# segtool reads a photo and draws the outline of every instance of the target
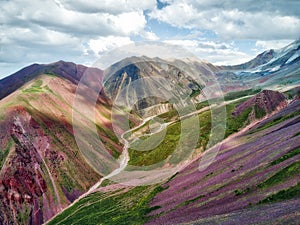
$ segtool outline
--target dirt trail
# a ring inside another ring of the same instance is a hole
[[[44,159],[41,154],[41,152],[37,152],[40,154],[40,157],[43,163],[44,164],[50,179],[53,187],[54,189],[55,194],[57,201],[58,204],[60,208],[58,209],[61,210],[61,201],[59,193],[57,189],[57,187],[55,183],[54,179],[51,172],[50,171],[50,170]],[[46,149],[50,148],[49,147],[49,143],[47,143],[47,145]]]
[[[55,217],[61,214],[67,209],[71,207],[77,203],[80,200],[85,197],[94,192],[99,188],[103,181],[117,175],[125,169],[128,164],[129,159],[130,159],[128,151],[129,146],[130,148],[130,143],[124,137],[127,133],[131,132],[140,128],[141,127],[150,120],[157,116],[152,116],[143,120],[143,122],[139,125],[131,129],[124,132],[121,136],[122,142],[123,140],[124,145],[122,153],[119,159],[118,160],[120,164],[119,168],[116,169],[109,174],[103,177],[85,193],[79,197],[72,203],[62,210],[52,218],[49,221],[45,222],[45,224],[49,222]],[[223,106],[234,101],[229,101],[225,102],[218,106],[216,105],[211,105],[185,115],[181,115],[180,119],[184,119],[193,115],[198,114],[204,111],[206,111],[213,107],[218,107]],[[166,123],[162,125],[161,126],[159,130],[160,131],[170,125],[178,121],[171,121],[173,122]],[[241,131],[237,132],[238,135],[246,130],[251,126],[255,125],[252,123]],[[227,138],[231,138],[235,136],[236,135],[231,135],[233,136],[231,136]],[[255,121],[255,124],[259,122],[260,121]]]
[[[53,217],[49,220],[44,223],[45,224],[49,223],[52,219],[61,214],[67,209],[71,207],[81,200],[83,198],[87,196],[96,190],[101,184],[105,179],[108,179],[118,174],[123,171],[126,167],[130,158],[129,157],[128,148],[130,147],[130,143],[124,138],[124,134],[125,135],[130,132],[141,127],[142,126],[147,122],[155,117],[154,115],[143,120],[143,122],[139,125],[129,130],[124,132],[121,136],[121,138],[124,144],[123,150],[121,155],[118,160],[120,164],[119,168],[116,169],[109,174],[103,177],[85,193],[77,198],[77,199],[65,208],[63,209]]]

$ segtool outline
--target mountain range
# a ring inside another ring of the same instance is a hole
[[[104,70],[62,61],[49,64],[33,64],[5,78],[0,81],[0,224],[221,224],[296,224],[300,219],[300,182],[300,138],[300,41],[298,40],[279,50],[267,50],[245,64],[229,66],[217,66],[205,61],[190,59],[172,59],[150,58],[145,56],[125,58]],[[152,172],[145,178],[146,171],[153,169],[152,164],[170,172],[158,180]],[[129,180],[130,185],[111,178],[120,174]],[[208,164],[207,159],[217,151],[215,158]],[[133,177],[128,175],[138,168],[144,173],[137,172]],[[191,152],[189,148],[195,138],[196,142]],[[177,155],[175,155],[177,145],[181,146]],[[73,106],[78,103],[82,105],[80,109]],[[155,180],[144,185],[145,180]],[[148,151],[137,150],[148,147]]]

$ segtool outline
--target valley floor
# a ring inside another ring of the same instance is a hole
[[[265,119],[248,129],[244,130],[222,142],[221,148],[215,160],[206,170],[199,171],[200,158],[172,177],[167,181],[157,185],[137,187],[126,187],[118,185],[110,185],[83,199],[50,222],[50,224],[146,224],[260,224],[295,224],[300,218],[300,185],[299,181],[300,169],[300,141],[299,137],[300,131],[300,100],[294,102],[279,112]],[[203,153],[208,154],[213,148]]]

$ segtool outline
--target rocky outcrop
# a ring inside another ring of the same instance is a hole
[[[172,105],[168,103],[162,103],[143,109],[137,112],[145,118],[152,116],[159,115],[167,112],[173,109]]]
[[[2,153],[3,149],[8,149],[8,154],[3,163],[0,173],[0,224],[41,224],[50,218],[80,195],[100,177],[79,157],[77,162],[72,159],[72,163],[68,153],[72,147],[60,142],[58,137],[64,133],[62,131],[54,136],[51,127],[55,127],[55,122],[48,119],[50,129],[46,128],[44,123],[36,117],[29,114],[25,108],[19,106],[12,109],[8,112],[4,121],[0,122],[1,131],[0,138],[0,148]],[[76,177],[71,177],[74,172],[80,174],[83,178],[85,173],[89,173],[91,177],[85,178],[81,181],[75,182]],[[65,150],[57,151],[58,148],[63,149],[61,145],[65,145]],[[79,150],[71,149],[74,153]],[[60,125],[61,129],[64,126]]]
[[[237,106],[233,113],[231,114],[234,116],[238,116],[240,115],[247,110],[251,109],[251,111],[249,115],[251,121],[262,117],[275,111],[276,110],[281,109],[287,106],[287,101],[284,95],[281,93],[277,91],[267,90],[263,90],[261,93],[257,94],[241,104]]]
[[[0,180],[0,190],[1,205],[0,210],[4,218],[2,218],[1,224],[25,224],[23,223],[40,224],[43,222],[43,200],[42,196],[47,192],[48,186],[45,180],[45,174],[42,168],[42,160],[31,140],[32,137],[28,131],[26,124],[30,120],[30,116],[22,109],[19,108],[14,112],[6,122],[6,127],[8,132],[6,140],[7,138],[13,142],[13,147],[11,147],[9,157],[6,161],[1,171]],[[56,208],[53,208],[52,214],[56,212]],[[25,216],[22,218],[21,213]]]

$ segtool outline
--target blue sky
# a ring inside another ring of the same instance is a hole
[[[264,50],[272,48],[280,48],[300,37],[300,1],[296,0],[246,0],[242,1],[224,0],[131,0],[103,0],[99,1],[91,0],[0,0],[0,79],[32,63],[49,63],[60,60],[70,61],[91,66],[100,57],[107,52],[124,45],[142,41],[156,41],[183,46],[199,58],[217,64],[237,64],[247,61]]]

